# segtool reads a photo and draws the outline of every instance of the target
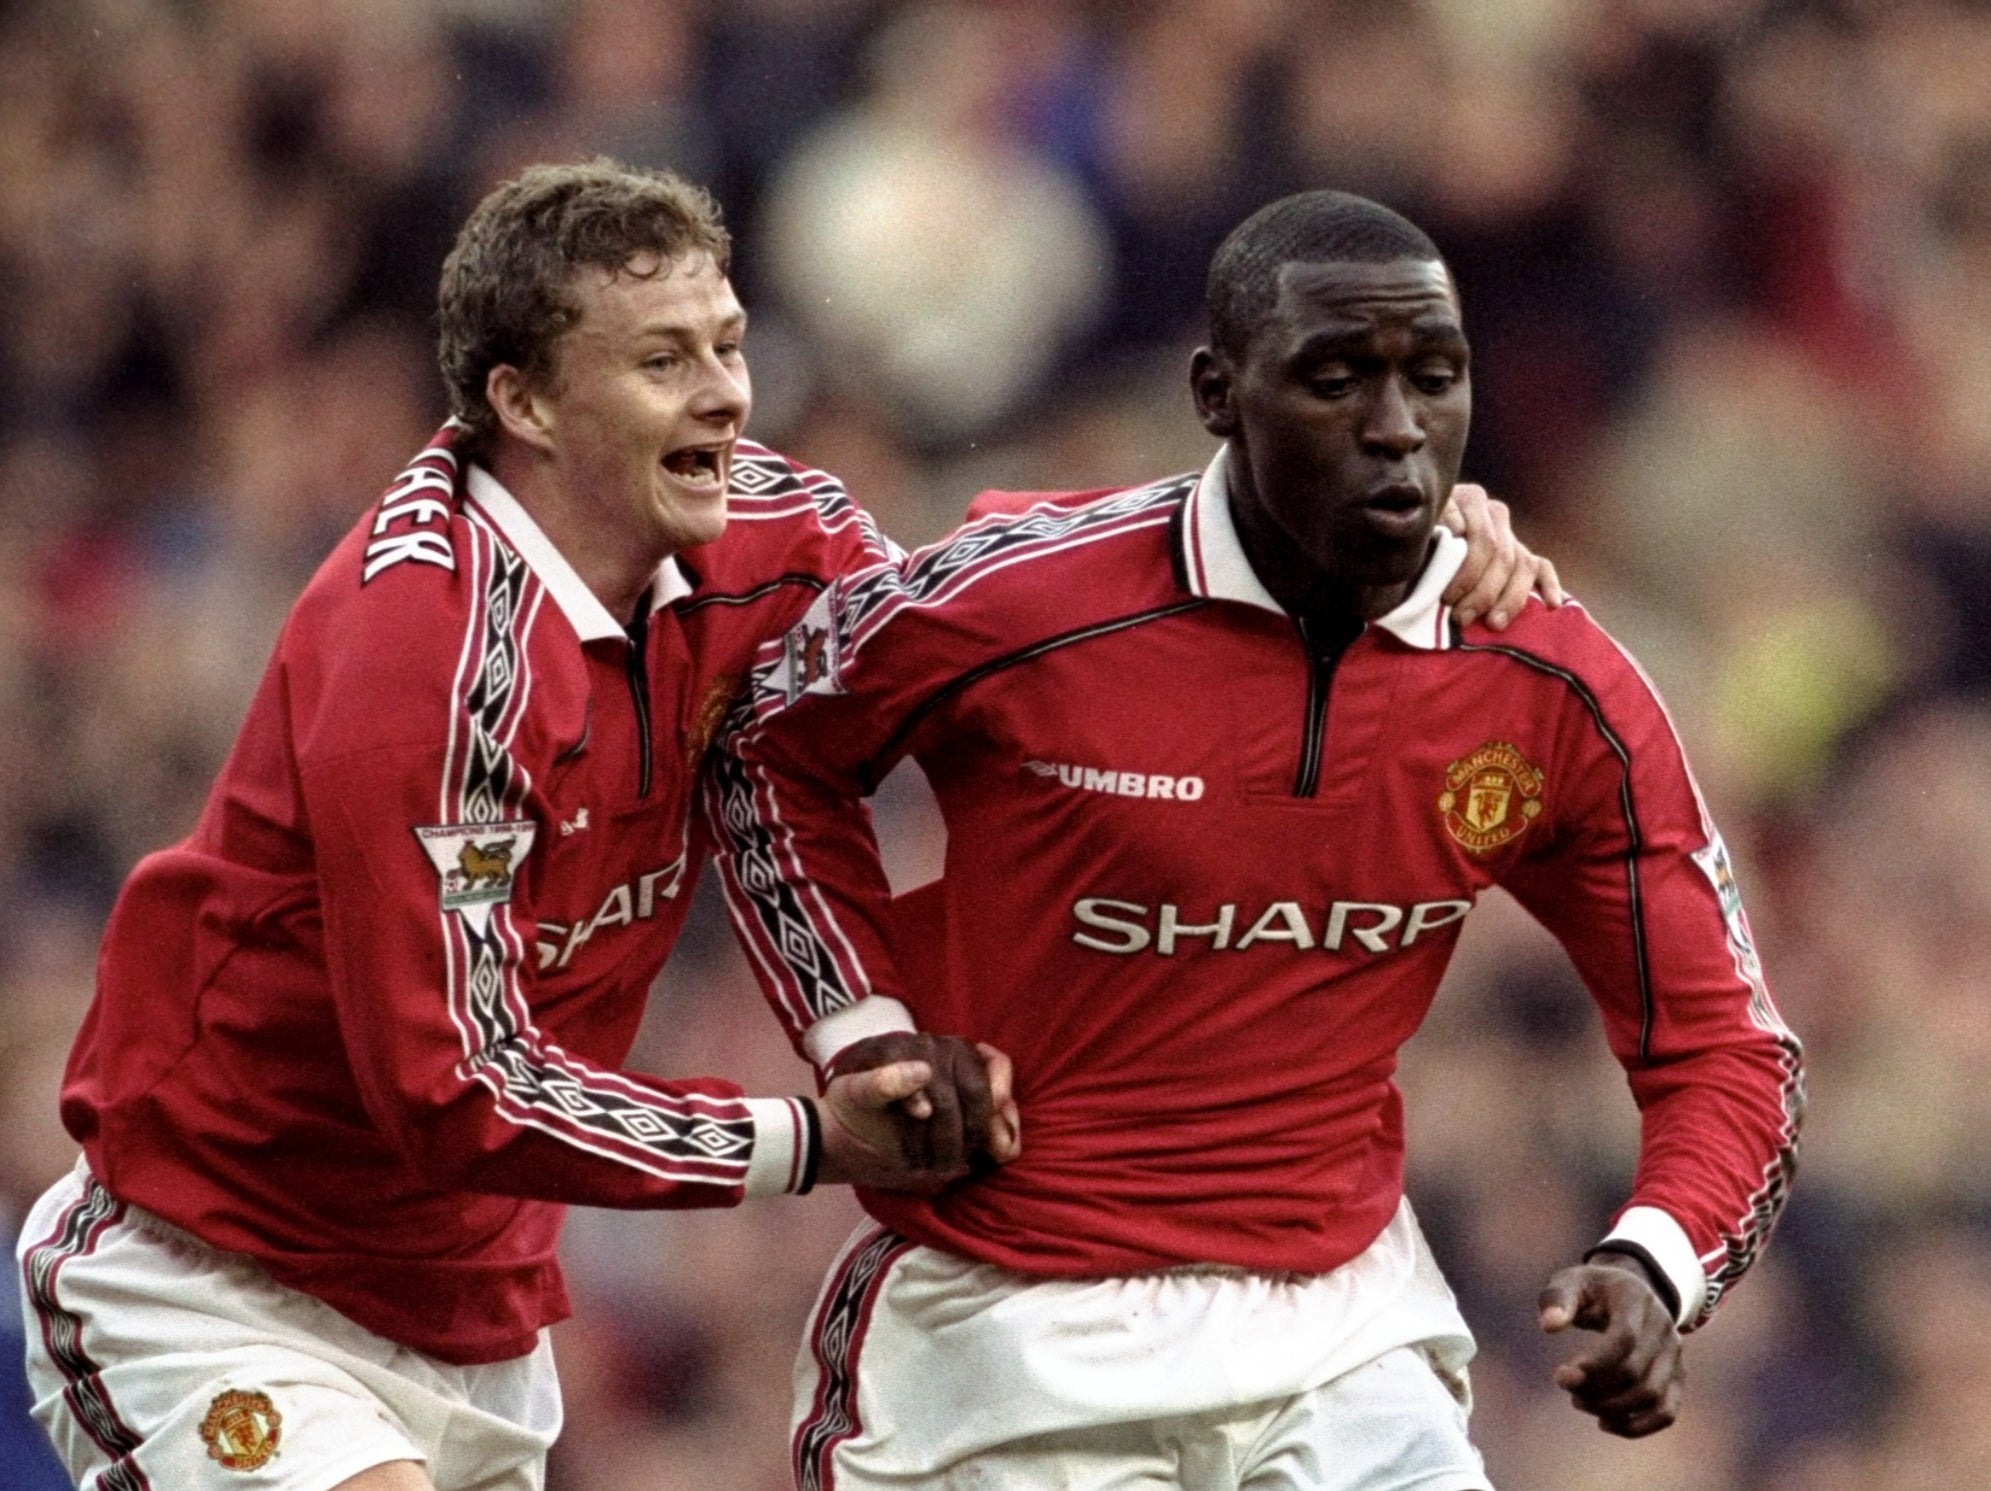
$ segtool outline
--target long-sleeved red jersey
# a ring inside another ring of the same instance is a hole
[[[1012,1056],[1028,1142],[1018,1163],[936,1198],[867,1195],[871,1212],[906,1237],[1025,1272],[1083,1276],[1202,1262],[1317,1273],[1351,1259],[1377,1235],[1400,1199],[1403,1136],[1395,1054],[1423,1019],[1472,903],[1491,884],[1507,888],[1563,942],[1590,987],[1642,1114],[1641,1161],[1612,1238],[1644,1252],[1676,1289],[1683,1324],[1698,1323],[1754,1257],[1785,1196],[1802,1099],[1798,1048],[1767,993],[1727,861],[1663,708],[1641,671],[1579,607],[1530,607],[1504,634],[1456,625],[1439,597],[1464,547],[1444,534],[1413,594],[1343,647],[1309,637],[1252,574],[1231,524],[1220,455],[1209,471],[1127,491],[983,503],[1029,510],[981,518],[941,544],[837,583],[761,661],[752,711],[712,783],[729,833],[728,897],[785,1016],[798,1030],[866,993],[903,995],[923,1026],[989,1041]],[[928,775],[948,828],[938,947],[909,956],[943,971],[901,992],[885,883],[847,800],[910,754]]]
[[[832,480],[747,443],[737,449],[726,534],[660,568],[640,639],[608,614],[517,502],[481,468],[463,466],[447,429],[414,460],[321,568],[290,615],[231,756],[188,840],[142,861],[121,893],[103,943],[98,990],[72,1055],[61,1102],[64,1121],[109,1190],[220,1247],[254,1256],[280,1281],[320,1297],[374,1332],[459,1363],[512,1357],[568,1309],[554,1251],[565,1202],[627,1207],[729,1205],[748,1191],[793,1189],[805,1155],[802,1106],[789,1099],[746,1100],[725,1080],[662,1080],[621,1072],[650,987],[680,928],[708,844],[693,784],[700,757],[743,686],[755,646],[793,621],[833,574],[894,553]]]

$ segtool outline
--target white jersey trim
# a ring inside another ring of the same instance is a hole
[[[1680,1302],[1676,1323],[1683,1328],[1700,1317],[1709,1281],[1685,1229],[1669,1213],[1652,1206],[1635,1206],[1628,1209],[1599,1245],[1604,1247],[1617,1240],[1636,1245],[1659,1267],[1673,1285]]]
[[[467,473],[466,486],[469,497],[479,506],[550,593],[582,642],[626,638],[624,626],[613,617],[516,497],[485,468],[473,464]],[[691,593],[691,585],[674,556],[668,556],[659,567],[650,587],[652,612]]]
[[[753,1123],[753,1145],[744,1183],[745,1196],[783,1195],[794,1192],[802,1182],[806,1153],[807,1123],[799,1111],[800,1099],[782,1098],[750,1098],[743,1100]]]
[[[857,1041],[874,1035],[916,1031],[918,1027],[905,1004],[889,996],[871,995],[833,1011],[815,1022],[803,1037],[804,1051],[820,1070],[826,1068],[838,1053]]]
[[[1274,599],[1251,566],[1234,524],[1228,490],[1228,444],[1216,453],[1187,500],[1187,512],[1181,535],[1183,569],[1193,594],[1251,605],[1283,615],[1286,610]],[[1442,650],[1449,645],[1449,610],[1441,596],[1466,559],[1467,542],[1442,526],[1435,529],[1432,553],[1412,590],[1398,606],[1372,623],[1408,645],[1424,650]]]

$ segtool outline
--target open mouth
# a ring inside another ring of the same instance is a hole
[[[722,444],[708,446],[686,447],[667,453],[663,460],[664,468],[678,479],[690,485],[717,488],[723,483],[725,475],[725,457],[728,447]]]
[[[1431,516],[1423,491],[1416,484],[1405,482],[1380,486],[1368,492],[1361,505],[1361,523],[1379,540],[1394,545],[1416,541],[1425,535]]]
[[[1364,503],[1367,508],[1378,512],[1396,514],[1410,514],[1421,510],[1424,504],[1424,493],[1412,483],[1394,483],[1371,492]]]

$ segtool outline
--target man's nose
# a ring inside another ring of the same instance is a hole
[[[1394,456],[1408,455],[1422,447],[1426,434],[1415,402],[1403,379],[1386,376],[1366,409],[1363,430],[1364,441],[1372,447]]]
[[[710,352],[701,360],[702,380],[692,403],[692,412],[698,417],[714,421],[729,420],[737,425],[743,423],[751,404],[751,384],[744,361],[730,361]]]

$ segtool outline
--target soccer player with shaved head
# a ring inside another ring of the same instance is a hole
[[[1362,197],[1316,191],[1274,202],[1234,230],[1209,269],[1210,338],[1188,369],[1195,415],[1220,444],[1207,468],[1119,491],[985,496],[977,519],[941,543],[836,582],[762,659],[715,785],[740,917],[784,1010],[805,1011],[831,974],[847,993],[906,1000],[923,1027],[956,1031],[1009,1052],[1029,1143],[1013,1165],[935,1196],[863,1193],[871,1217],[831,1268],[798,1367],[793,1465],[803,1491],[932,1491],[977,1484],[1017,1491],[1488,1491],[1467,1427],[1472,1336],[1405,1200],[1397,1051],[1422,1022],[1475,900],[1503,886],[1559,938],[1588,984],[1643,1121],[1639,1165],[1610,1228],[1583,1257],[1543,1260],[1542,1328],[1579,1333],[1555,1376],[1578,1408],[1624,1437],[1662,1430],[1681,1408],[1681,1334],[1702,1326],[1753,1261],[1786,1197],[1802,1103],[1799,1048],[1771,1001],[1722,843],[1651,684],[1582,608],[1529,604],[1501,634],[1446,601],[1464,546],[1436,522],[1463,460],[1472,407],[1467,321],[1445,260],[1415,224]],[[894,904],[859,813],[861,796],[908,756],[930,779],[948,830],[944,876]]]

